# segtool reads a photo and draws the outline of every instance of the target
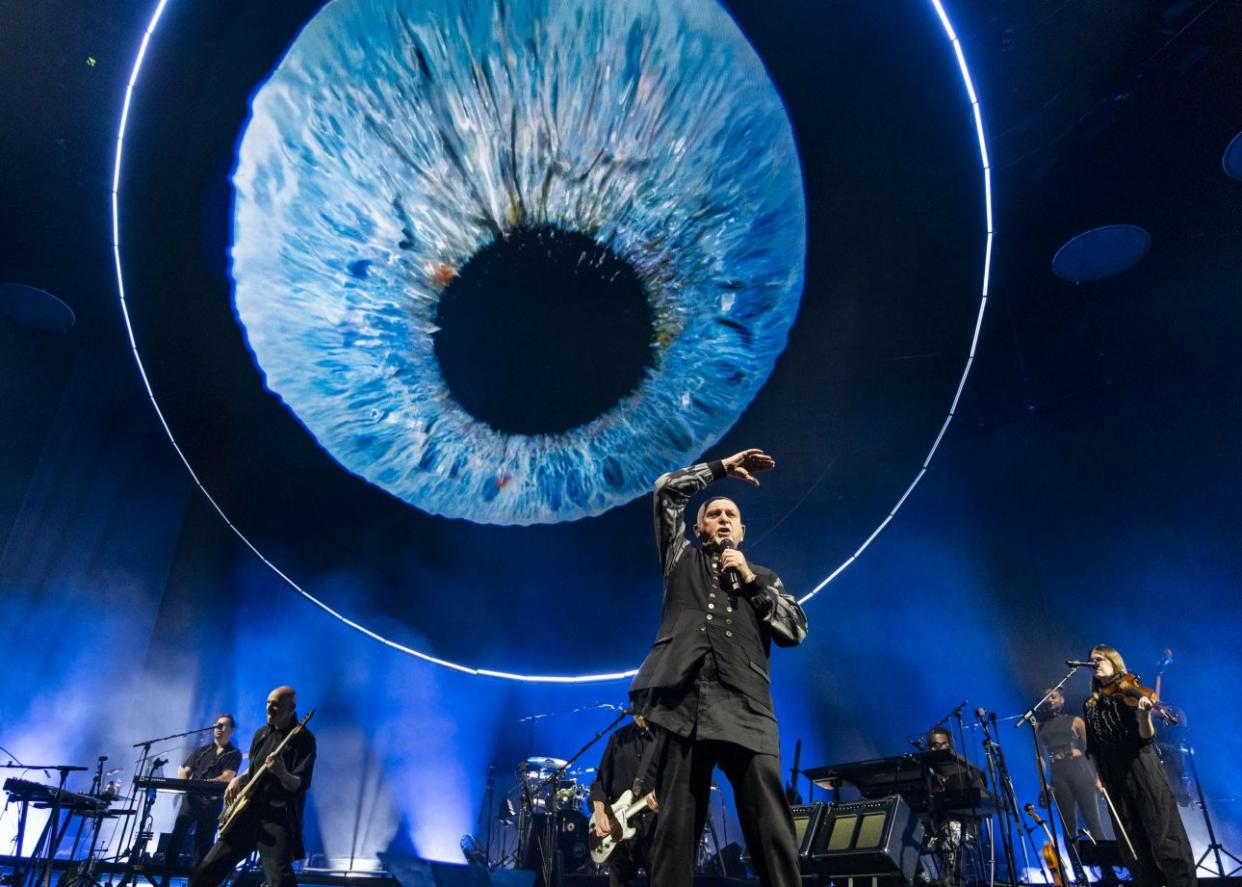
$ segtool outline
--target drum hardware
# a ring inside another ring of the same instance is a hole
[[[588,771],[571,771],[572,765],[589,749],[632,713],[623,707],[610,724],[598,732],[567,760],[550,757],[530,757],[518,765],[516,784],[520,802],[518,810],[518,867],[535,870],[537,887],[556,887],[563,874],[575,872],[584,866],[589,858],[587,839],[587,817],[584,811],[587,789],[579,784],[577,775]],[[616,710],[616,706],[594,705],[591,709],[606,708]]]

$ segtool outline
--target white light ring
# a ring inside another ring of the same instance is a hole
[[[141,70],[147,47],[169,0],[160,0],[145,30],[126,88],[118,131],[114,173],[111,192],[112,241],[119,299],[131,350],[147,395],[169,440],[197,487],[235,535],[268,567],[303,598],[349,627],[388,647],[432,664],[466,674],[527,682],[568,684],[613,681],[629,678],[637,673],[636,669],[619,672],[576,675],[527,675],[467,666],[427,654],[386,638],[351,619],[308,592],[265,557],[231,520],[205,487],[176,440],[157,401],[138,350],[126,299],[120,251],[119,190],[125,133],[133,90]],[[940,0],[931,1],[955,54],[970,104],[978,141],[983,175],[986,228],[985,253],[980,305],[969,353],[946,419],[914,479],[878,526],[850,557],[798,601],[803,605],[821,591],[861,555],[887,525],[926,473],[928,465],[955,414],[960,396],[973,365],[987,302],[994,231],[990,166],[981,109],[962,47]]]

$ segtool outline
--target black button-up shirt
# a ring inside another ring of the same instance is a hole
[[[242,758],[240,750],[231,742],[217,753],[217,745],[213,742],[194,750],[181,765],[190,771],[188,778],[197,781],[216,779],[228,771],[236,772],[240,769]],[[222,798],[205,796],[187,792],[182,809],[195,813],[222,808]]]
[[[306,793],[310,787],[317,750],[315,738],[308,729],[304,728],[288,740],[280,755],[287,771],[300,779],[300,786],[293,792],[286,790],[280,780],[269,773],[265,774],[260,785],[255,788],[255,801],[269,808],[268,816],[283,816],[287,811],[287,823],[294,845],[294,859],[304,857],[302,830]],[[246,775],[246,781],[263,766],[267,758],[288,735],[288,731],[279,731],[265,725],[254,734],[250,750],[250,767]]]

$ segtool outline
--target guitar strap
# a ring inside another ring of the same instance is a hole
[[[658,774],[664,759],[663,751],[666,741],[667,731],[655,724],[648,722],[652,732],[653,737],[641,757],[632,789],[632,795],[636,800],[658,787]]]

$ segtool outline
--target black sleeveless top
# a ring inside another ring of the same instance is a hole
[[[1079,740],[1073,729],[1073,722],[1074,718],[1063,713],[1058,713],[1040,723],[1038,733],[1039,741],[1047,753],[1054,755],[1068,755],[1078,746]]]

